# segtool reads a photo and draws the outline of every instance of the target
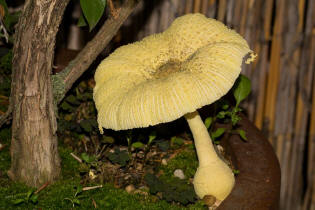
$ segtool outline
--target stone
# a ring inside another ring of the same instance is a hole
[[[185,179],[185,177],[184,172],[180,169],[176,169],[174,172],[174,176],[179,178],[180,179]]]

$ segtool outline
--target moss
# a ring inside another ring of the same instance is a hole
[[[168,177],[172,177],[175,170],[178,169],[182,169],[187,179],[188,178],[193,178],[194,175],[198,166],[198,162],[195,150],[192,148],[187,147],[186,149],[178,154],[172,159],[170,160],[166,166],[161,166],[161,168],[164,172],[164,176]]]
[[[79,163],[69,154],[72,152],[71,149],[61,146],[59,148],[59,154],[61,159],[62,173],[62,178],[64,179],[75,178],[73,177],[79,178],[79,172],[78,167],[79,169]]]
[[[27,192],[30,189],[21,184],[15,184],[11,183],[9,187],[3,188],[0,189],[0,196],[5,199],[0,200],[0,206],[6,209],[47,209],[70,209],[72,206],[71,202],[64,198],[71,198],[75,194],[75,190],[74,186],[79,186],[79,179],[62,180],[48,187],[39,193],[38,204],[24,203],[18,206],[13,205],[12,202],[14,199],[19,198],[18,194]],[[150,197],[145,198],[140,195],[131,195],[123,190],[115,188],[107,183],[103,188],[101,188],[83,192],[82,195],[84,196],[80,201],[81,205],[76,207],[76,209],[84,209],[93,208],[92,199],[96,202],[97,206],[101,209],[128,209],[132,210],[137,209],[150,209],[154,210],[165,209],[186,209],[186,208],[170,204],[165,201],[152,202]],[[202,205],[198,203],[187,208],[189,209],[202,209]]]
[[[53,75],[51,78],[53,86],[53,89],[54,101],[58,103],[62,99],[65,94],[65,84],[63,78],[63,76],[60,72],[59,74]]]
[[[47,187],[39,193],[38,202],[37,204],[27,203],[23,203],[17,206],[13,204],[14,199],[24,198],[27,192],[31,189],[23,184],[10,181],[8,177],[4,173],[0,178],[0,209],[63,209],[71,209],[72,205],[70,201],[64,199],[67,198],[72,198],[75,193],[75,187],[80,185],[80,178],[78,170],[79,164],[70,154],[71,150],[63,145],[59,145],[59,151],[62,162],[62,179],[55,183]],[[181,206],[173,205],[164,201],[156,201],[150,196],[145,197],[140,195],[133,195],[128,193],[121,189],[115,189],[111,184],[106,184],[101,188],[82,192],[83,197],[80,201],[80,206],[76,206],[75,209],[86,209],[93,208],[92,199],[96,202],[98,209],[124,209],[128,210],[141,209],[155,210],[166,209],[204,209],[201,203],[191,205],[186,208]],[[8,169],[10,164],[9,146],[0,152],[0,160],[1,158],[0,170],[4,171]],[[188,158],[188,154],[184,153],[185,154],[178,159]],[[0,136],[5,134],[0,131]],[[7,137],[10,139],[10,133]],[[179,161],[180,165],[184,164]]]

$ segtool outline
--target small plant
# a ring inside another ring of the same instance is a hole
[[[243,110],[238,105],[250,94],[251,88],[251,83],[249,79],[244,75],[240,75],[235,84],[233,90],[233,94],[236,104],[234,107],[230,107],[228,103],[224,100],[220,100],[216,105],[218,106],[220,111],[214,116],[206,118],[204,123],[210,133],[211,138],[215,144],[219,144],[218,138],[222,136],[226,132],[227,132],[226,128],[217,128],[215,131],[212,125],[219,119],[227,122],[231,122],[232,126],[232,130],[229,130],[228,133],[239,134],[242,140],[247,141],[246,132],[241,129],[237,129],[237,124],[241,119],[239,113]]]
[[[234,169],[231,171],[235,174],[233,175],[237,175],[241,172],[239,170],[235,169]]]
[[[130,160],[130,157],[127,151],[126,150],[122,150],[122,152],[119,148],[115,148],[114,152],[109,153],[107,156],[107,157],[112,163],[117,164],[118,164],[123,167],[127,165],[127,164]]]
[[[19,205],[23,203],[27,204],[29,203],[36,204],[38,201],[38,196],[34,189],[29,190],[27,193],[18,194],[14,196],[19,197],[21,198],[18,198],[14,200],[13,199],[13,204],[15,205]]]
[[[156,132],[151,132],[149,136],[148,142],[145,147],[144,152],[144,156],[143,160],[144,164],[146,162],[146,158],[149,151],[151,147],[152,142],[156,139]]]
[[[59,117],[59,127],[60,133],[64,134],[71,132],[70,136],[87,135],[98,135],[98,127],[95,115],[96,115],[96,111],[94,105],[92,101],[93,97],[92,91],[92,87],[90,83],[85,81],[81,81],[70,93],[63,101],[60,106],[59,113],[58,111]]]
[[[176,148],[182,146],[184,143],[184,139],[176,136],[175,136],[171,138],[171,145]]]
[[[83,190],[82,186],[77,186],[76,189],[76,191],[74,195],[70,198],[66,197],[68,198],[64,198],[64,200],[67,200],[71,202],[73,207],[77,206],[75,205],[80,206],[81,204],[80,199],[84,198],[86,196],[80,195],[82,194]]]
[[[94,179],[98,176],[95,175],[101,172],[101,167],[100,167],[102,163],[101,164],[100,159],[102,152],[102,149],[100,154],[94,155],[90,155],[86,153],[82,153],[81,156],[82,157],[79,157],[72,153],[70,153],[80,164],[79,170],[82,175],[84,175],[88,174],[89,178]]]
[[[146,161],[146,158],[149,151],[153,142],[156,138],[156,132],[151,132],[148,137],[148,140],[147,144],[145,144],[140,141],[132,142],[132,139],[131,130],[127,135],[128,151],[129,156],[132,163],[134,162],[132,155],[132,149],[136,150],[134,151],[143,150],[144,154],[143,159],[143,163],[147,162]]]

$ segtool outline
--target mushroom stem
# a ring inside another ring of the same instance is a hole
[[[216,153],[209,134],[207,129],[204,124],[197,110],[196,112],[189,113],[185,115],[185,117],[188,123],[194,139],[196,149],[199,162],[199,167],[202,167],[211,164],[211,162],[217,161],[219,157],[218,157]]]
[[[206,128],[197,111],[184,115],[189,125],[194,138],[196,150],[198,155],[199,165],[195,174],[193,183],[195,191],[199,198],[203,198],[204,196],[209,195],[213,196],[217,199],[222,201],[228,196],[232,189],[234,185],[235,181],[234,176],[231,169],[220,159],[216,153],[207,129]]]

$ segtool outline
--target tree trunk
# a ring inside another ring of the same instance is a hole
[[[52,182],[57,179],[60,173],[60,159],[58,153],[56,132],[57,127],[52,90],[51,78],[55,41],[56,34],[62,18],[63,13],[69,0],[26,0],[24,8],[20,18],[15,36],[13,65],[11,101],[14,105],[13,110],[12,135],[11,152],[11,168],[8,173],[9,177],[14,180],[23,182],[30,186],[39,186],[46,182]]]

